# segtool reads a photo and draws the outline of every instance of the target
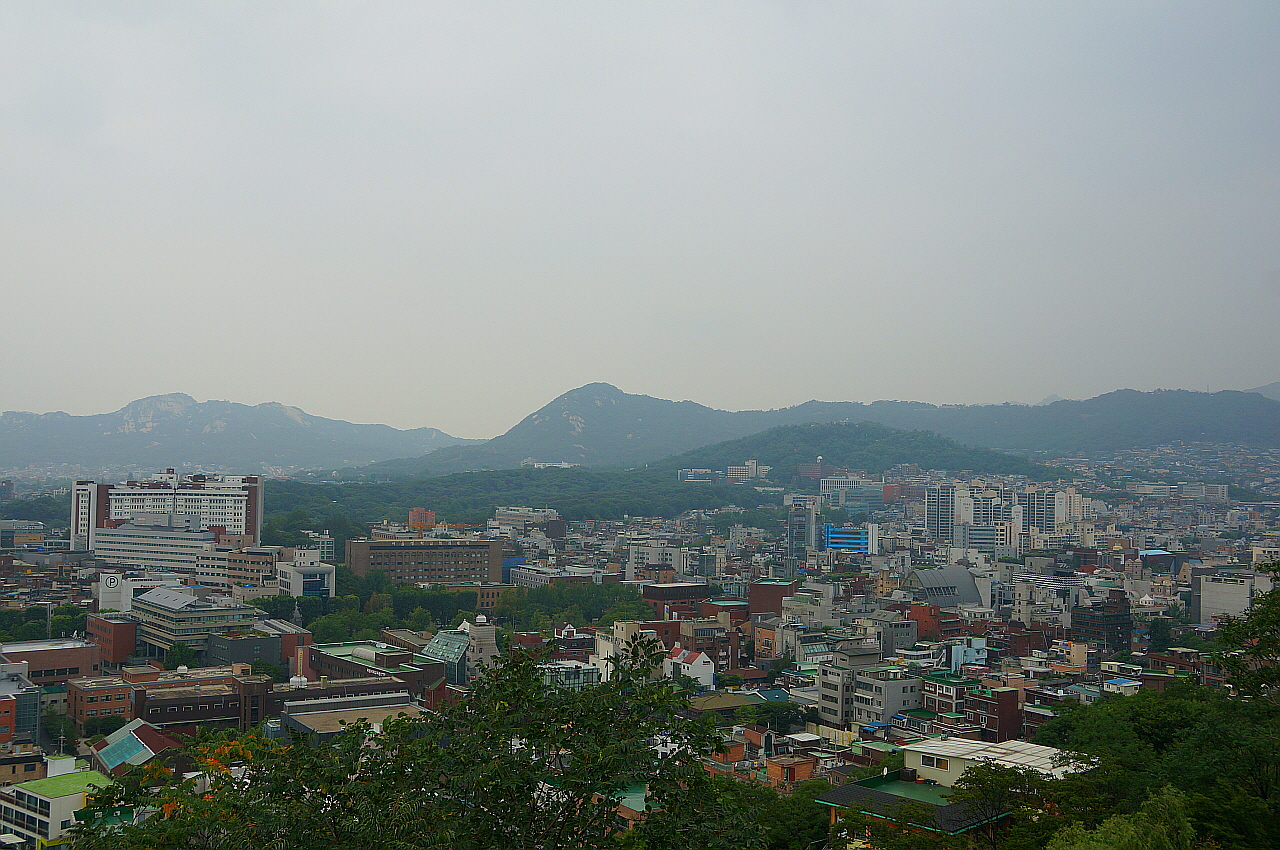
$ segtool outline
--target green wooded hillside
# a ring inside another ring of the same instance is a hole
[[[1023,458],[987,449],[973,448],[927,431],[906,431],[868,422],[779,426],[754,435],[693,450],[654,464],[653,468],[674,470],[687,467],[721,469],[753,458],[773,466],[771,478],[787,480],[800,462],[811,462],[820,455],[827,463],[879,473],[900,464],[915,464],[925,469],[968,470],[987,473],[1020,474],[1036,479],[1057,478],[1063,471],[1033,463]]]

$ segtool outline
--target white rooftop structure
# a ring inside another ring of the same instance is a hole
[[[901,749],[908,757],[907,765],[911,766],[912,756],[925,758],[922,768],[932,767],[940,759],[962,763],[959,772],[963,773],[963,768],[976,763],[991,762],[1005,767],[1028,768],[1057,779],[1085,768],[1087,764],[1077,760],[1073,762],[1064,750],[1016,740],[995,743],[950,737],[932,739],[903,745]],[[953,772],[961,765],[952,764],[949,769]],[[947,770],[947,767],[939,766],[937,770]],[[928,758],[935,760],[932,765]]]

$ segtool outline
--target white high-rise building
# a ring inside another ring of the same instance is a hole
[[[141,513],[132,517],[137,522],[129,522],[115,527],[95,529],[93,550],[96,557],[115,567],[172,572],[191,575],[196,572],[198,558],[213,548],[217,541],[214,532],[202,530],[199,516],[166,514],[154,515]]]
[[[990,546],[1016,546],[1024,525],[1024,508],[1005,488],[990,488],[976,481],[971,483],[955,482],[931,488],[926,492],[926,528],[933,540],[966,548],[972,547],[986,549]],[[980,538],[982,545],[974,543]]]
[[[175,514],[199,516],[204,529],[221,529],[227,534],[248,536],[250,545],[257,545],[261,536],[263,509],[263,486],[261,477],[253,475],[179,475],[171,469],[145,480],[103,485],[93,481],[76,481],[72,491],[71,522],[71,549],[76,550],[94,550],[97,530],[132,521],[139,514]]]

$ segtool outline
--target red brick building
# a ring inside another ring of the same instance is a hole
[[[76,638],[57,638],[55,639],[8,642],[3,645],[3,657],[11,662],[26,662],[28,666],[27,678],[34,684],[40,686],[63,684],[76,677],[96,675],[100,668],[100,648],[96,643]]]
[[[101,670],[117,670],[126,663],[134,653],[137,641],[137,621],[128,615],[115,613],[87,614],[86,627],[88,639],[99,646]]]
[[[965,708],[966,720],[980,728],[981,740],[997,743],[1020,737],[1022,733],[1023,715],[1020,705],[1020,691],[1016,688],[1001,687],[997,688],[979,688],[969,691]]]
[[[921,640],[943,640],[967,635],[967,631],[963,622],[954,612],[945,611],[938,606],[925,604],[913,603],[906,614],[907,619],[917,622],[917,633]]]
[[[642,587],[642,599],[653,609],[655,616],[664,619],[698,617],[702,601],[711,598],[710,586],[706,584],[690,582],[677,582],[675,583],[646,585]]]
[[[740,626],[750,620],[751,613],[748,602],[738,599],[727,599],[722,598],[707,600],[701,603],[699,615],[704,618],[715,618],[721,613],[727,613],[729,624],[735,627]]]
[[[787,597],[792,596],[802,583],[799,579],[765,579],[751,584],[748,588],[748,596],[749,610],[751,614],[771,613],[780,616],[782,612],[782,600]]]
[[[83,677],[70,680],[67,684],[67,713],[82,729],[86,720],[117,715],[128,721],[136,718],[133,693],[140,688],[162,689],[166,688],[207,687],[230,683],[235,677],[250,674],[249,664],[235,664],[230,666],[168,671],[150,665],[122,668],[119,675],[103,675]]]
[[[964,714],[969,693],[981,686],[981,681],[948,673],[929,673],[922,676],[921,689],[921,706],[924,710],[944,714]]]

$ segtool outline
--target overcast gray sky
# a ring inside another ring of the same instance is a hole
[[[163,391],[244,402],[281,401],[327,417],[492,437],[565,390],[602,380],[628,391],[733,409],[782,407],[809,400],[1037,401],[1049,394],[1081,398],[1120,388],[1246,388],[1280,380],[1276,334],[1280,303],[1280,4],[1215,2],[813,3],[397,3],[6,2],[0,5],[0,262],[5,322],[0,408],[97,414]]]

